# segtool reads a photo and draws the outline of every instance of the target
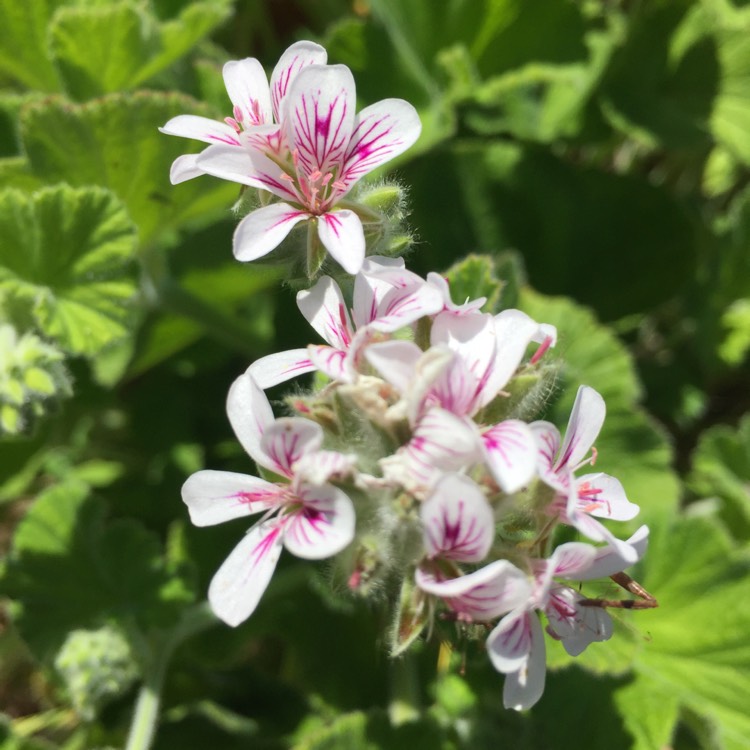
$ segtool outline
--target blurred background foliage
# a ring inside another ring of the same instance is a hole
[[[746,749],[750,735],[750,489],[750,6],[739,0],[10,0],[0,0],[0,537],[3,604],[0,637],[0,749],[123,747],[139,685],[163,690],[157,748],[429,749],[502,747],[529,748]],[[543,415],[563,426],[579,382],[598,388],[608,403],[608,419],[598,444],[602,469],[619,477],[652,529],[652,547],[636,574],[661,602],[660,610],[618,615],[615,638],[592,647],[574,664],[551,644],[553,670],[543,701],[525,716],[502,710],[502,681],[473,640],[450,652],[436,638],[402,661],[389,662],[384,644],[385,609],[329,593],[325,567],[285,560],[255,616],[235,631],[212,623],[201,604],[210,577],[236,540],[237,527],[192,530],[178,492],[187,474],[205,466],[247,471],[249,462],[233,439],[223,408],[228,385],[255,357],[311,342],[278,266],[236,263],[230,251],[238,187],[206,177],[172,187],[168,167],[190,145],[156,131],[174,114],[229,115],[220,66],[228,59],[256,56],[270,69],[288,44],[307,37],[327,46],[330,60],[353,68],[361,106],[395,95],[417,106],[425,128],[418,144],[389,168],[408,191],[415,245],[406,259],[415,271],[445,270],[469,252],[489,255],[501,281],[500,306],[516,306],[559,328],[560,385]]]

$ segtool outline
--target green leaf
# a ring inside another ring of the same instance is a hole
[[[458,304],[481,297],[486,297],[487,301],[482,308],[488,311],[493,311],[497,310],[503,283],[497,276],[494,260],[490,256],[470,255],[455,264],[444,273],[449,282],[451,297],[454,303]]]
[[[140,92],[131,94],[111,94],[86,104],[72,105],[60,98],[52,98],[24,109],[21,115],[21,137],[33,172],[49,182],[64,181],[74,185],[98,185],[110,188],[125,204],[131,217],[138,226],[141,243],[148,243],[159,233],[187,222],[205,221],[228,209],[238,193],[238,185],[218,182],[206,177],[175,186],[169,183],[169,168],[176,157],[199,146],[184,139],[162,135],[157,129],[173,116],[186,113],[210,115],[207,109],[191,98],[178,94]]]
[[[659,745],[646,743],[642,738],[664,737],[666,720],[675,718],[674,702],[715,724],[721,748],[739,750],[745,746],[750,735],[750,717],[746,709],[750,702],[750,644],[747,638],[750,622],[750,569],[747,556],[734,548],[725,532],[711,518],[687,518],[672,524],[661,524],[652,529],[651,543],[644,565],[646,572],[642,582],[659,600],[660,609],[637,613],[638,626],[649,635],[643,640],[634,664],[635,680],[616,695],[626,725],[641,743],[636,747],[645,749]]]
[[[0,0],[0,76],[6,76],[27,87],[49,92],[60,91],[58,76],[47,49],[47,26],[49,18],[55,7],[61,4],[63,0],[25,0],[21,2],[14,0]]]
[[[676,507],[679,495],[679,484],[672,468],[672,451],[665,435],[639,405],[641,390],[633,362],[627,350],[612,332],[598,322],[591,312],[568,299],[546,297],[526,288],[521,290],[519,307],[538,321],[555,325],[558,330],[558,344],[546,357],[552,360],[559,360],[562,367],[560,378],[561,395],[546,418],[562,426],[566,425],[579,384],[586,384],[596,389],[604,398],[607,408],[607,416],[601,434],[595,443],[600,456],[595,467],[616,477],[622,482],[630,500],[642,506],[638,521],[671,514]]]
[[[720,503],[719,513],[736,539],[750,540],[750,415],[745,415],[736,430],[722,425],[713,427],[703,432],[692,458],[692,469],[687,485],[699,498],[716,498]]]
[[[67,352],[91,357],[114,342],[131,334],[134,321],[134,300],[137,288],[132,260],[136,246],[135,229],[118,200],[108,191],[98,188],[75,189],[61,186],[43,190],[30,196],[14,189],[0,193],[0,234],[5,238],[0,250],[0,289],[10,296],[27,304],[39,329]]]
[[[200,2],[191,4],[175,19],[162,24],[139,3],[117,2],[108,5],[94,6],[71,6],[60,8],[53,17],[50,30],[52,51],[70,94],[77,99],[91,98],[102,94],[131,89],[141,85],[192,49],[194,45],[227,17],[229,6],[224,2],[214,3]]]
[[[18,527],[7,568],[5,584],[18,609],[17,623],[25,639],[38,656],[49,656],[57,651],[70,630],[97,627],[111,618],[124,622],[134,622],[143,629],[175,622],[183,605],[193,597],[182,581],[168,573],[158,539],[135,521],[120,520],[104,524],[102,505],[87,497],[89,489],[82,483],[72,481],[49,489],[38,498]]]

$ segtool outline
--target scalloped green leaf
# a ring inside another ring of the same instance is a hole
[[[80,100],[103,94],[131,89],[143,84],[192,49],[194,45],[227,18],[229,7],[228,2],[199,2],[189,5],[173,20],[161,24],[141,3],[117,2],[99,6],[71,6],[60,8],[53,17],[50,28],[51,48],[69,93]]]
[[[49,56],[47,46],[47,25],[52,12],[63,0],[0,0],[0,78],[5,76],[27,87],[49,92],[60,91],[60,84],[56,70]]]
[[[71,629],[98,627],[112,617],[120,621],[134,621],[143,628],[174,623],[187,600],[192,600],[192,591],[168,570],[158,538],[134,520],[120,520],[104,523],[103,505],[88,497],[88,486],[72,481],[52,488],[40,495],[18,527],[5,574],[5,588],[15,602],[17,624],[25,639],[38,656],[49,656],[57,651]]]
[[[687,484],[695,494],[702,498],[719,500],[719,513],[735,537],[747,541],[750,537],[750,415],[745,415],[736,430],[723,424],[704,431],[692,458],[692,470]]]
[[[495,263],[492,257],[484,255],[469,255],[452,266],[444,274],[449,282],[451,296],[455,304],[461,304],[467,300],[472,300],[482,297],[488,298],[483,308],[489,311],[496,310],[504,283],[497,276]]]
[[[639,741],[638,750],[649,750],[656,745],[648,745],[641,737],[664,736],[665,714],[675,719],[674,702],[702,717],[715,727],[719,747],[729,750],[745,749],[750,732],[750,642],[747,637],[750,627],[750,561],[747,554],[734,547],[727,535],[712,518],[688,518],[653,528],[650,547],[643,567],[646,571],[642,583],[659,599],[660,609],[637,613],[638,625],[648,636],[639,650],[634,664],[635,680],[615,695],[626,726]]]
[[[71,104],[56,96],[27,107],[21,112],[21,138],[33,172],[49,182],[64,181],[74,185],[98,185],[110,188],[125,204],[131,217],[138,226],[141,243],[149,243],[160,232],[191,222],[205,222],[228,210],[238,193],[238,186],[204,177],[175,186],[170,184],[169,171],[172,161],[181,154],[200,149],[200,144],[161,134],[157,129],[173,116],[185,113],[211,115],[207,108],[189,97],[174,93],[137,92],[129,94],[111,94],[85,104]]]
[[[558,330],[558,345],[546,356],[562,365],[559,385],[561,393],[546,418],[562,426],[566,425],[579,384],[587,384],[601,393],[607,405],[607,416],[601,433],[596,443],[600,458],[595,467],[620,479],[630,499],[641,506],[641,518],[648,520],[673,512],[677,505],[680,489],[672,464],[671,447],[664,433],[639,405],[642,390],[631,358],[626,348],[609,329],[598,322],[592,312],[567,298],[544,296],[524,287],[520,294],[519,307],[538,321],[555,325]]]
[[[30,196],[13,189],[0,193],[0,234],[5,239],[0,246],[0,290],[27,307],[41,332],[55,340],[60,347],[73,354],[93,356],[112,343],[131,335],[136,312],[135,301],[137,286],[133,261],[137,242],[136,231],[123,206],[109,191],[99,188],[75,188],[61,186],[42,190]]]

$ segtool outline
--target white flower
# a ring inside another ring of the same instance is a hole
[[[184,484],[182,494],[193,522],[199,526],[212,525],[236,518],[263,512],[261,520],[252,527],[215,574],[209,589],[209,601],[216,615],[232,626],[240,624],[254,611],[274,572],[282,547],[301,558],[320,559],[334,555],[346,547],[354,537],[355,517],[353,503],[343,491],[327,483],[331,476],[349,473],[353,462],[352,457],[320,449],[323,435],[318,424],[299,418],[275,419],[263,392],[247,373],[235,381],[228,395],[227,412],[238,439],[258,464],[289,480],[283,484],[275,484],[256,477],[230,472],[204,470],[193,474]]]

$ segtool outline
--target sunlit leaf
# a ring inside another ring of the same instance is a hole
[[[159,23],[141,3],[117,2],[93,7],[72,5],[59,9],[52,19],[50,36],[53,53],[70,94],[79,99],[89,98],[106,93],[127,90],[142,84],[190,50],[196,43],[227,17],[228,5],[224,2],[213,3],[199,2],[187,6],[178,17],[165,23]]]
[[[24,109],[21,116],[21,137],[33,172],[49,182],[64,181],[74,185],[98,185],[110,188],[125,204],[130,215],[137,225],[142,243],[147,243],[159,232],[188,222],[205,221],[229,209],[238,192],[237,186],[204,177],[176,186],[169,184],[169,171],[172,161],[178,156],[200,146],[182,139],[163,135],[156,129],[173,116],[184,113],[209,115],[199,103],[183,95],[139,92],[131,94],[111,94],[86,104],[72,105],[60,98],[52,98]]]
[[[0,194],[0,233],[4,238],[0,251],[0,289],[10,296],[26,303],[40,330],[68,352],[92,357],[112,342],[130,335],[134,321],[136,284],[133,260],[136,244],[135,230],[120,202],[108,191],[98,188],[75,189],[63,186],[40,191],[30,196],[10,189]]]

